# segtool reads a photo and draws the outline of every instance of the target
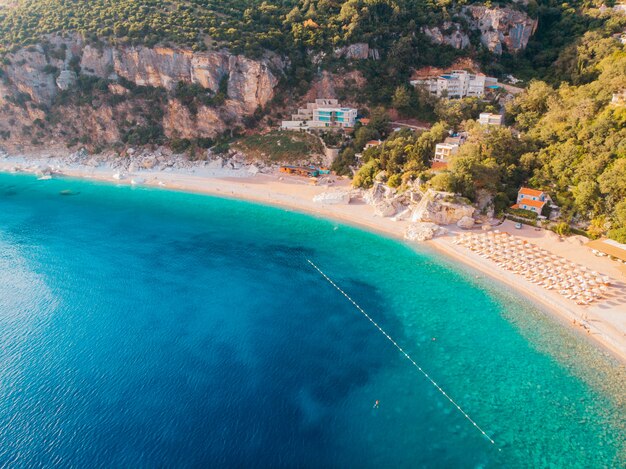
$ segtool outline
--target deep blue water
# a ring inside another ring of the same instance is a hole
[[[0,175],[0,466],[147,467],[615,467],[626,465],[625,372],[622,366],[503,287],[421,249],[417,252],[404,244],[337,223],[265,206],[197,195],[58,179],[40,182],[28,175]],[[446,401],[350,303],[306,263],[310,257],[386,329],[497,442],[492,446]]]

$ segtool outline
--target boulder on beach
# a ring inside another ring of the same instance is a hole
[[[152,156],[146,156],[141,162],[141,166],[145,169],[151,169],[155,167],[157,163],[157,161],[156,157]]]
[[[378,216],[385,217],[391,217],[395,215],[397,211],[396,207],[395,207],[393,202],[388,200],[384,200],[377,202],[374,206],[374,214]]]
[[[455,224],[464,217],[472,217],[475,211],[474,207],[461,202],[454,194],[434,191],[429,189],[417,206],[413,212],[411,220],[414,222],[432,222],[441,225]]]
[[[314,202],[326,205],[350,204],[350,193],[346,191],[326,191],[321,193],[314,196],[313,199]]]
[[[408,226],[404,236],[407,240],[420,242],[432,239],[436,236],[442,235],[448,232],[446,229],[434,223],[428,222],[418,222],[412,224]]]
[[[467,216],[463,216],[456,224],[459,228],[466,229],[470,229],[474,227],[475,223],[474,219],[471,217]]]
[[[222,169],[224,164],[223,159],[220,157],[217,158],[209,161],[207,165],[207,168],[212,169]]]

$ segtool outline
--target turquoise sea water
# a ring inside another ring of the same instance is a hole
[[[426,250],[416,251],[401,243],[337,223],[269,207],[197,195],[58,179],[43,181],[24,175],[0,175],[0,466],[125,467],[623,467],[626,463],[625,368],[500,285],[451,263]],[[492,446],[430,385],[354,307],[305,262],[310,258],[384,327],[497,442]]]

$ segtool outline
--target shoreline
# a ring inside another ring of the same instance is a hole
[[[135,179],[143,181],[136,186],[195,193],[258,203],[329,219],[360,228],[398,240],[411,247],[419,246],[404,239],[404,233],[410,222],[374,216],[372,207],[364,203],[328,205],[314,202],[313,197],[324,192],[339,190],[347,190],[349,181],[343,180],[332,186],[312,185],[307,179],[273,174],[250,174],[245,169],[223,174],[206,171],[192,171],[170,172],[143,170],[136,173]],[[602,271],[599,264],[611,262],[606,259],[587,260],[593,262],[592,268],[609,276],[619,285],[618,296],[623,301],[606,308],[605,301],[590,307],[581,307],[552,292],[543,289],[493,264],[470,251],[452,244],[455,235],[462,230],[453,227],[448,234],[433,239],[423,244],[434,249],[437,253],[494,279],[521,296],[530,300],[554,319],[575,330],[584,338],[612,356],[622,365],[626,365],[626,327],[608,320],[611,313],[621,314],[626,326],[626,284],[612,270],[607,274],[608,263]],[[59,176],[131,186],[131,178],[119,180],[114,177],[116,171],[111,168],[89,168],[68,166],[56,169],[55,174]],[[15,173],[16,161],[8,158],[0,161],[0,172]],[[531,243],[539,234],[515,231],[512,225],[499,227],[505,231],[512,230],[511,234],[529,236]],[[37,171],[31,167],[19,167],[18,173],[33,174]],[[580,251],[574,260],[580,263],[581,257],[587,258],[593,254]],[[558,242],[545,236],[545,244]],[[583,246],[570,246],[583,250]]]

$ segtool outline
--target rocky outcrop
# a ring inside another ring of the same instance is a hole
[[[56,66],[50,63],[42,46],[38,45],[22,49],[13,54],[8,56],[7,59],[10,65],[6,65],[3,69],[7,79],[13,86],[16,92],[28,95],[34,102],[41,103],[49,103],[57,93],[58,89],[55,80],[55,76],[52,71],[46,68]]]
[[[0,85],[0,104],[8,111],[0,115],[0,131],[18,134],[41,116],[35,115],[51,106],[61,91],[71,92],[78,80],[78,74],[113,80],[107,91],[120,96],[128,94],[122,79],[136,85],[164,88],[170,94],[162,110],[163,119],[162,126],[168,136],[176,135],[184,138],[211,137],[239,124],[244,117],[267,105],[274,96],[284,65],[280,58],[269,53],[263,58],[255,60],[223,50],[203,52],[194,52],[189,49],[170,47],[93,46],[84,42],[78,35],[68,37],[52,36],[41,44],[27,47],[7,55],[5,64],[1,66],[4,79]],[[225,86],[227,97],[224,103],[215,107],[198,106],[197,112],[190,113],[173,96],[172,92],[179,82],[196,83],[216,93]],[[91,112],[86,121],[76,119],[76,124],[85,130],[81,133],[94,136],[100,143],[113,143],[120,137],[114,132],[106,137],[98,132],[100,128],[116,127],[126,116],[119,116],[118,123],[106,122],[106,111],[102,112],[95,107],[107,107],[107,103],[78,109],[68,109],[65,114],[69,117]],[[85,128],[90,121],[97,121],[95,127]],[[23,134],[23,141],[29,141],[33,138]],[[66,128],[66,134],[77,133]],[[62,130],[57,130],[58,137],[63,135]],[[114,101],[113,107],[124,101]]]
[[[464,8],[463,12],[469,21],[471,28],[476,29],[480,32],[480,40],[482,44],[495,54],[501,54],[505,49],[513,54],[525,48],[530,38],[537,28],[538,23],[537,19],[532,19],[525,12],[509,8],[491,8],[481,5],[472,5]]]
[[[445,22],[440,26],[426,27],[422,28],[423,33],[434,43],[442,45],[445,44],[449,45],[457,49],[462,49],[468,47],[470,44],[470,38],[462,29],[460,23]]]
[[[448,231],[434,223],[425,222],[411,223],[406,229],[404,237],[408,240],[422,242],[444,234]]]
[[[85,46],[80,65],[83,72],[101,77],[120,76],[138,85],[160,87],[171,90],[180,82],[197,83],[205,88],[217,91],[222,80],[228,79],[228,96],[234,101],[241,103],[247,113],[253,112],[259,106],[264,106],[274,96],[274,89],[278,82],[278,77],[272,72],[271,68],[282,69],[283,63],[275,57],[256,61],[224,51],[194,52],[188,49],[159,47],[152,48],[142,47],[106,48],[97,50],[90,46]]]
[[[370,58],[376,60],[380,60],[380,54],[378,50],[374,48],[370,48],[367,43],[357,43],[335,49],[334,53],[335,57],[339,57],[344,58],[351,60],[362,60]]]
[[[374,215],[382,217],[392,217],[398,213],[403,211],[407,208],[409,201],[406,194],[397,194],[395,189],[390,188],[381,182],[376,182],[371,190],[367,191],[364,196],[365,202],[374,207]]]
[[[447,225],[456,223],[464,217],[471,217],[476,209],[468,205],[458,202],[453,194],[428,190],[420,202],[413,211],[411,219],[412,222],[431,222],[440,225]]]
[[[475,225],[475,221],[472,217],[466,216],[465,216],[458,220],[456,224],[459,228],[466,229],[470,229],[474,227]]]
[[[57,87],[61,90],[65,91],[73,87],[77,82],[77,75],[74,71],[70,70],[62,70],[56,80]]]
[[[313,201],[320,204],[327,205],[344,205],[349,204],[351,199],[350,192],[346,191],[338,191],[326,191],[316,195],[313,197]]]

